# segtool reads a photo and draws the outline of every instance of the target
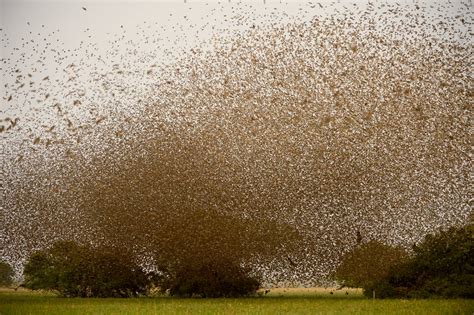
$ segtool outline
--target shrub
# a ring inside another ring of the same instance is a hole
[[[396,297],[424,298],[431,297],[464,298],[474,298],[474,243],[472,226],[465,226],[441,231],[431,235],[427,235],[419,245],[414,246],[414,256],[403,264],[391,269],[389,274],[371,287],[367,287],[367,291],[378,286],[384,287],[391,286],[391,290],[389,296]]]
[[[345,286],[352,287],[357,287],[372,288],[375,283],[387,276],[392,267],[401,263],[406,260],[408,256],[404,249],[390,246],[377,241],[370,241],[360,245],[345,255],[342,260],[335,273],[335,278]]]
[[[166,275],[160,285],[162,291],[168,291],[172,296],[213,298],[218,297],[236,297],[254,295],[260,286],[260,281],[255,277],[251,276],[249,270],[232,261],[224,259],[214,259],[211,261],[204,261],[184,262],[173,271],[167,270]]]
[[[28,260],[24,268],[25,281],[24,286],[33,290],[40,289],[57,290],[60,295],[68,297],[124,297],[135,296],[139,294],[146,294],[150,281],[147,275],[128,255],[109,248],[99,248],[95,249],[72,242],[62,241],[54,244],[51,248],[33,253]]]
[[[161,224],[151,239],[158,240],[153,247],[155,261],[161,276],[158,286],[172,295],[187,297],[197,296],[202,297],[235,297],[255,294],[260,284],[258,271],[254,267],[258,264],[262,264],[274,257],[282,257],[286,260],[284,254],[296,249],[298,242],[298,237],[293,229],[270,220],[243,218],[213,210],[197,210],[179,213],[161,220]]]
[[[13,283],[14,271],[12,267],[7,263],[6,262],[0,261],[0,286],[9,286]]]
[[[371,298],[372,298],[375,291],[375,297],[382,299],[391,297],[395,295],[394,288],[388,283],[384,281],[379,281],[369,286],[364,287],[363,293],[366,297]]]

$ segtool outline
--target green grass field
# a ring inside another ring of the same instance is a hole
[[[331,296],[330,289],[273,289],[268,295],[254,298],[228,299],[185,299],[165,297],[120,299],[99,299],[59,298],[52,294],[27,291],[16,291],[4,289],[0,291],[0,314],[49,314],[53,315],[80,314],[180,314],[430,314],[474,314],[474,300],[448,300],[444,299],[428,300],[375,300],[365,299],[358,290],[350,290],[347,296],[345,290],[335,291]]]

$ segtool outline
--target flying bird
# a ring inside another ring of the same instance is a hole
[[[292,267],[296,267],[298,265],[289,257],[287,257],[287,258],[289,262]]]
[[[357,244],[360,244],[362,241],[362,236],[359,230],[357,230],[356,235],[356,240]]]

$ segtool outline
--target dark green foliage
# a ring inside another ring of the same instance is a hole
[[[423,242],[413,248],[414,256],[405,263],[392,269],[388,275],[373,285],[364,288],[370,296],[372,289],[378,290],[383,287],[385,294],[375,294],[379,297],[425,298],[430,297],[465,298],[474,298],[474,242],[472,225],[458,228],[451,228],[426,237]]]
[[[7,263],[2,261],[0,261],[0,286],[10,286],[13,282],[14,271],[12,267]]]
[[[162,291],[168,291],[171,296],[212,298],[219,297],[236,297],[254,295],[260,286],[260,282],[256,277],[252,277],[247,269],[235,263],[228,260],[213,260],[211,261],[197,261],[184,263],[174,271],[166,270],[162,279],[160,286]]]
[[[370,241],[360,245],[345,255],[342,260],[335,273],[335,278],[345,286],[350,287],[369,287],[386,276],[389,272],[390,268],[406,260],[408,256],[404,249],[390,246],[377,241]]]
[[[253,295],[260,286],[259,276],[254,267],[255,257],[259,257],[261,264],[265,258],[273,257],[279,253],[285,253],[298,243],[298,235],[291,229],[268,220],[256,219],[245,219],[211,210],[195,210],[184,213],[176,213],[169,217],[161,220],[161,224],[154,235],[155,243],[154,251],[157,268],[161,276],[158,286],[164,291],[174,296],[191,297],[195,296],[204,297],[231,297]],[[288,244],[283,250],[282,244]]]
[[[146,294],[150,281],[145,272],[126,254],[107,248],[93,248],[79,245],[73,242],[62,241],[56,243],[49,249],[32,253],[24,268],[25,281],[24,286],[31,289],[41,289],[56,290],[63,296],[72,297],[76,296],[83,297],[124,297],[135,296],[139,294]]]
[[[363,292],[364,295],[369,298],[372,298],[375,290],[375,295],[377,298],[381,298],[381,299],[390,297],[394,295],[395,294],[394,290],[395,290],[392,286],[387,283],[382,281],[379,281],[369,286],[365,286]]]

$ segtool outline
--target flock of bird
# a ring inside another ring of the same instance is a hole
[[[472,6],[470,1],[347,4],[310,2],[293,4],[297,9],[288,15],[285,3],[266,8],[264,14],[256,14],[252,3],[209,3],[199,25],[193,22],[191,0],[180,17],[170,16],[168,27],[148,20],[131,29],[122,25],[110,36],[105,48],[94,40],[94,29],[84,29],[86,39],[73,48],[65,47],[58,35],[62,30],[35,25],[14,47],[5,29],[0,31],[3,82],[0,118],[0,133],[2,148],[2,199],[0,211],[0,256],[16,265],[18,271],[28,254],[59,239],[74,239],[85,242],[126,244],[137,249],[154,236],[159,244],[172,234],[177,221],[199,223],[194,214],[206,212],[265,224],[254,234],[277,239],[283,249],[287,246],[280,236],[282,226],[291,230],[303,245],[280,256],[261,258],[256,251],[269,242],[256,239],[254,252],[246,261],[272,285],[324,283],[344,254],[362,241],[374,239],[407,248],[440,227],[462,224],[472,211],[471,187],[472,75]],[[226,230],[205,225],[201,233],[217,233],[217,243]],[[89,14],[94,8],[78,7],[78,14]],[[203,33],[212,35],[200,43],[194,39]],[[234,241],[240,242],[238,230],[232,228]],[[204,253],[212,244],[196,244]]]

